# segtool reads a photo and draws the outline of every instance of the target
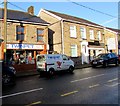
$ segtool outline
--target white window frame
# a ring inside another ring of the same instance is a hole
[[[91,29],[89,31],[90,36],[90,40],[94,40],[94,31],[95,30]]]
[[[102,40],[101,37],[101,31],[97,31],[97,36],[98,40]]]
[[[76,38],[77,37],[76,34],[76,26],[72,25],[70,25],[70,37]]]
[[[86,39],[86,28],[82,27],[80,27],[80,34],[82,39]]]
[[[77,45],[73,44],[72,43],[70,50],[71,48],[71,57],[78,57],[77,49]],[[74,50],[75,54],[73,54],[73,52]],[[72,52],[72,50],[73,50],[73,51]]]

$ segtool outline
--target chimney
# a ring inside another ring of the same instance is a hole
[[[30,6],[27,11],[29,11],[27,12],[31,15],[34,15],[34,7],[32,6]]]

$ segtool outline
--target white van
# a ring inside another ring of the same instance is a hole
[[[56,71],[67,70],[71,73],[73,73],[74,69],[74,62],[65,55],[61,54],[39,54],[41,55],[37,55],[36,60],[37,71],[41,74],[43,72],[49,73],[50,75],[54,75],[55,70]]]

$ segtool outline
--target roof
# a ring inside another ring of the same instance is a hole
[[[120,33],[120,29],[117,29],[106,27],[108,29],[118,33],[119,35]]]
[[[80,18],[73,16],[61,13],[56,12],[49,10],[48,10],[44,9],[49,12],[62,18],[66,20],[77,21],[77,22],[86,23],[92,25],[103,27],[100,25],[95,23],[82,18]]]
[[[50,24],[48,23],[40,18],[41,17],[38,17],[34,15],[30,15],[29,13],[20,11],[13,10],[9,10],[8,8],[7,13],[7,19],[10,20],[22,21],[34,23],[39,24],[45,24],[43,25],[47,24],[45,25]],[[4,9],[2,8],[0,8],[0,19],[3,19],[4,15]]]

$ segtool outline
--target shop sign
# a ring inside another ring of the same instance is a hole
[[[109,38],[107,41],[108,50],[115,50],[116,48],[116,43],[115,38]]]
[[[36,50],[40,49],[44,49],[44,45],[39,45],[27,44],[7,44],[7,49],[38,49]]]
[[[91,45],[100,46],[100,45],[99,41],[95,41],[93,42],[88,42],[88,45]]]

